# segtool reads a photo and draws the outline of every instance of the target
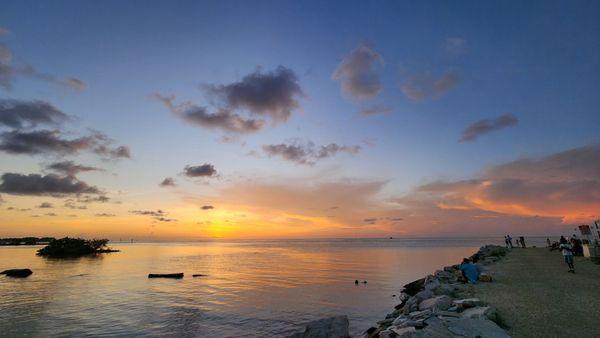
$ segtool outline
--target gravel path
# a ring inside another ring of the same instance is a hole
[[[600,337],[600,265],[595,265],[587,259],[575,257],[575,274],[567,273],[568,268],[560,252],[539,248],[529,248],[527,249],[515,249],[499,262],[488,266],[488,270],[495,280],[491,283],[480,283],[471,289],[475,296],[497,307],[501,319],[512,337]]]

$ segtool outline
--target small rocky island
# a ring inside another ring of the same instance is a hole
[[[110,240],[106,239],[93,239],[89,240],[78,238],[74,238],[64,237],[66,238],[56,239],[52,241],[45,247],[37,251],[37,255],[52,258],[69,258],[93,255],[103,253],[119,252],[118,250],[114,250],[106,246]]]

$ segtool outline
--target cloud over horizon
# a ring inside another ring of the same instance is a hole
[[[466,128],[463,132],[459,142],[466,142],[473,141],[482,135],[505,128],[517,126],[519,121],[515,115],[511,114],[504,114],[492,120],[490,119],[485,119],[479,120],[473,123]]]
[[[419,186],[413,193],[401,200],[419,205],[433,203],[438,209],[491,212],[499,215],[554,218],[566,224],[580,222],[588,222],[600,216],[600,145],[589,145],[537,158],[526,158],[491,167],[480,176],[469,180],[447,181],[439,181]]]
[[[332,79],[341,82],[342,92],[348,97],[361,100],[371,98],[377,95],[383,89],[377,69],[383,66],[383,58],[369,46],[365,44],[361,44],[344,56],[332,75]]]

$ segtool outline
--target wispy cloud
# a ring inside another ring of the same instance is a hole
[[[378,115],[387,114],[392,112],[393,108],[389,106],[374,106],[370,107],[366,107],[360,110],[360,114],[365,116]]]
[[[356,145],[352,146],[343,145],[339,145],[335,143],[331,143],[326,145],[317,146],[312,142],[308,142],[304,143],[298,140],[294,140],[290,143],[286,144],[287,143],[263,145],[262,149],[269,157],[276,156],[298,164],[309,165],[314,165],[319,160],[332,157],[341,152],[352,154],[358,153],[361,149],[361,147]]]
[[[174,179],[170,177],[166,177],[159,185],[159,186],[164,187],[171,187],[176,186],[176,183]]]
[[[473,141],[482,135],[505,128],[512,127],[518,125],[518,118],[512,114],[505,114],[493,119],[484,119],[477,121],[470,125],[462,132],[462,136],[459,141],[462,142],[466,142]]]
[[[73,139],[69,139],[63,138],[60,131],[56,130],[42,130],[26,131],[15,130],[6,132],[0,134],[0,150],[12,154],[24,154],[28,155],[45,154],[52,154],[61,155],[76,154],[82,151],[89,151],[108,158],[118,159],[119,158],[130,158],[130,152],[128,147],[124,146],[120,146],[115,148],[111,147],[111,140],[105,135],[99,132],[94,132],[86,136]]]
[[[445,41],[445,49],[448,54],[455,56],[459,56],[467,53],[467,43],[466,39],[458,37],[448,37]]]
[[[209,112],[209,108],[196,105],[190,102],[186,102],[178,104],[174,102],[175,96],[166,96],[158,94],[152,96],[158,99],[169,108],[174,115],[191,124],[210,129],[215,129],[230,133],[237,133],[242,134],[259,132],[266,124],[266,121],[262,119],[246,118],[227,109],[219,109],[214,112]]]
[[[362,44],[345,55],[344,57],[333,73],[332,78],[341,82],[343,93],[347,96],[356,99],[366,99],[371,98],[378,94],[383,88],[378,75],[378,70],[383,64],[383,58],[369,46]]]
[[[410,75],[404,80],[400,87],[405,96],[414,101],[421,101],[427,99],[432,99],[439,98],[458,85],[461,81],[459,74],[454,69],[446,72],[438,77],[435,77],[432,73],[428,72]]]
[[[94,167],[77,164],[72,161],[60,161],[62,162],[57,162],[46,165],[45,168],[48,170],[63,174],[69,176],[75,176],[81,172],[99,171],[103,169]]]

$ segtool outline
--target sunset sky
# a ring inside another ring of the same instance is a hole
[[[538,1],[526,2],[480,1],[301,1],[45,1],[1,1],[0,10],[0,237],[34,235],[133,238],[140,240],[190,240],[218,238],[394,237],[570,234],[573,226],[600,218],[600,1]]]

